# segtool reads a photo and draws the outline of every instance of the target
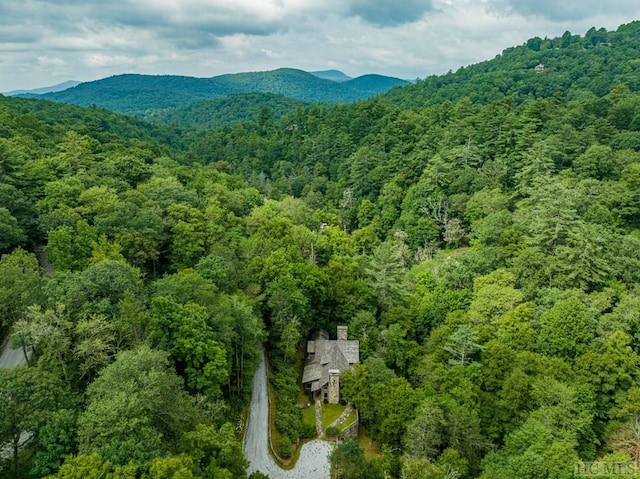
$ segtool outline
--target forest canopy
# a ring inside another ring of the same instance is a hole
[[[0,370],[0,436],[2,477],[246,478],[241,443],[244,411],[263,342],[272,362],[279,399],[277,427],[294,445],[304,433],[296,396],[299,379],[290,371],[310,332],[348,324],[350,338],[360,340],[360,363],[340,377],[343,397],[354,405],[379,454],[367,454],[356,442],[345,442],[330,459],[343,478],[421,477],[448,478],[570,478],[576,464],[598,460],[618,463],[639,460],[640,380],[640,95],[637,72],[640,22],[610,32],[592,29],[583,37],[568,33],[557,39],[534,39],[492,60],[440,77],[428,78],[376,98],[352,104],[299,106],[277,118],[265,107],[253,119],[216,129],[200,130],[155,125],[100,109],[0,96],[0,331],[29,357],[28,365]]]

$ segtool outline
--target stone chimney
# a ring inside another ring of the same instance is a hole
[[[339,382],[340,370],[336,369],[331,369],[327,372],[329,373],[328,394],[328,404],[338,404],[340,399],[340,387]]]
[[[348,338],[348,327],[346,326],[337,326],[337,340],[342,340],[346,341]]]

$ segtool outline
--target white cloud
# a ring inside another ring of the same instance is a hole
[[[121,55],[107,55],[99,53],[89,53],[84,56],[84,62],[87,67],[96,67],[100,68],[105,67],[132,65],[136,62],[134,58]]]
[[[0,77],[0,91],[38,87],[70,79],[91,80],[118,73],[175,74],[209,76],[230,72],[265,70],[286,66],[311,70],[337,68],[352,76],[368,73],[381,73],[411,79],[454,70],[461,66],[491,58],[507,47],[520,44],[533,36],[558,36],[566,30],[583,34],[591,26],[612,28],[640,17],[640,7],[635,0],[575,0],[531,2],[527,0],[375,0],[179,0],[122,0],[115,2],[99,0],[1,0],[0,5],[0,55],[3,73]]]

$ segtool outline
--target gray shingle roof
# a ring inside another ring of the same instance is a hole
[[[315,352],[314,356],[308,359],[303,372],[303,377],[302,381],[304,384],[311,383],[311,390],[315,391],[320,389],[329,382],[329,370],[333,369],[337,369],[342,372],[350,368],[351,365],[359,361],[359,341],[347,340],[329,340],[321,337],[313,342],[313,346],[308,344],[307,351],[311,353]]]

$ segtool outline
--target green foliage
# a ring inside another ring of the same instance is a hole
[[[26,236],[20,227],[17,220],[6,207],[0,207],[0,251],[6,251],[13,247],[23,244],[26,240]]]
[[[540,317],[540,331],[538,337],[538,347],[541,352],[550,356],[557,356],[569,360],[584,352],[589,342],[593,338],[595,325],[589,313],[577,298],[573,297],[557,303]]]
[[[334,427],[327,427],[325,431],[325,434],[328,436],[337,436],[340,432],[340,430],[338,428]]]
[[[20,446],[25,439],[24,435],[34,435],[39,443],[39,434],[42,429],[44,433],[44,450],[48,445],[45,430],[51,427],[49,420],[58,411],[68,404],[70,395],[61,382],[55,375],[41,369],[22,366],[18,366],[11,368],[0,368],[0,417],[0,447],[10,453],[14,478],[18,479],[20,473],[18,456]],[[51,459],[53,464],[61,459],[59,455]]]
[[[276,94],[302,100],[340,102],[360,100],[388,90],[393,86],[405,84],[404,80],[374,75],[361,77],[345,82],[337,82],[320,78],[304,71],[286,68],[271,71],[231,74],[208,78],[198,78],[179,76],[150,76],[131,74],[119,75],[92,82],[86,82],[68,90],[41,95],[47,99],[84,106],[97,105],[123,113],[134,113],[152,119],[162,116],[162,111],[157,115],[155,110],[162,110],[196,102],[203,99],[224,97],[255,92]],[[246,101],[243,96],[231,100]],[[241,106],[234,106],[235,110]],[[151,114],[144,114],[150,110]]]
[[[293,452],[291,444],[291,440],[288,435],[283,435],[276,441],[276,445],[279,455],[284,458],[290,458]]]
[[[182,433],[193,423],[195,415],[193,404],[183,389],[181,379],[171,370],[165,353],[144,346],[135,350],[122,352],[114,363],[104,368],[98,378],[88,388],[88,402],[86,410],[81,414],[78,423],[79,451],[85,454],[96,453],[115,464],[125,465],[131,462],[141,465],[152,459],[175,449],[177,441]]]
[[[364,462],[364,456],[362,447],[354,440],[348,440],[339,445],[331,454],[330,458],[331,468],[331,475],[332,479],[350,479],[362,477]]]
[[[156,296],[153,301],[153,314],[156,322],[157,344],[170,352],[179,369],[184,372],[187,386],[193,391],[202,392],[215,398],[221,394],[220,387],[228,381],[229,373],[224,346],[217,341],[214,332],[207,323],[207,312],[205,308],[189,301],[183,306],[166,297]]]
[[[617,31],[601,31],[595,36],[589,32],[583,37],[572,35],[568,37],[544,38],[534,37],[521,46],[508,48],[494,59],[461,68],[442,76],[430,76],[404,88],[391,90],[385,97],[405,108],[422,108],[441,104],[446,100],[454,102],[467,96],[474,102],[484,103],[506,97],[521,99],[529,97],[551,97],[556,94],[576,97],[591,95],[603,96],[619,84],[633,85],[632,89],[637,89],[638,83],[632,78],[638,67],[634,60],[633,52],[637,46],[633,36],[637,34],[638,21],[619,27]],[[538,73],[534,68],[539,64],[544,64],[544,71]],[[616,59],[615,68],[606,68]]]
[[[202,424],[196,426],[195,430],[185,433],[179,442],[178,448],[184,455],[188,455],[199,468],[203,477],[226,477],[241,478],[246,477],[245,469],[249,466],[243,455],[241,441],[237,438],[232,424],[226,423],[219,428]]]
[[[273,127],[273,121],[280,119],[283,115],[300,107],[309,106],[309,102],[270,93],[235,93],[224,97],[207,100],[196,101],[175,108],[152,110],[144,113],[145,119],[166,124],[173,124],[185,127],[208,129],[219,128],[243,121],[252,120],[260,122],[263,118],[263,113],[267,111]],[[265,127],[270,126],[264,122],[261,126]]]
[[[313,423],[307,422],[303,422],[301,428],[301,432],[300,434],[302,438],[313,438],[317,436],[317,430],[315,422]]]
[[[110,462],[103,459],[96,453],[90,454],[79,454],[75,456],[70,456],[67,458],[55,477],[58,479],[116,479],[134,479],[136,476],[136,469],[135,465],[115,466]]]
[[[236,433],[263,341],[272,365],[271,385],[277,399],[275,424],[285,449],[316,430],[309,418],[302,422],[299,393],[300,351],[312,331],[348,324],[350,338],[360,341],[360,362],[341,376],[341,394],[356,407],[367,435],[365,452],[352,442],[336,449],[334,473],[342,477],[569,477],[573,462],[638,458],[637,424],[640,411],[637,368],[640,343],[640,200],[638,22],[610,31],[591,29],[585,37],[535,38],[487,62],[390,91],[387,95],[353,104],[299,106],[284,112],[251,96],[246,111],[255,118],[216,130],[188,131],[154,126],[99,109],[0,97],[0,218],[5,236],[0,239],[0,315],[2,331],[29,361],[29,367],[3,371],[0,438],[12,450],[21,431],[33,434],[27,446],[0,462],[2,474],[65,477],[244,477],[245,465]],[[111,82],[124,87],[112,100],[127,109],[145,102],[178,104],[212,93],[188,79],[123,76],[75,90],[80,95]],[[233,84],[252,89],[283,87],[286,79],[310,80],[299,72],[286,70],[267,75],[242,75],[216,79],[230,92]],[[133,99],[140,80],[173,87],[173,96],[147,91]],[[372,89],[384,79],[366,78],[357,81]]]
[[[35,255],[18,248],[8,254],[3,255],[0,259],[0,332],[4,332],[21,314],[27,307],[41,300],[42,288],[41,271]]]
[[[289,446],[292,441],[296,442],[302,435],[302,417],[301,409],[297,406],[298,388],[298,383],[299,379],[294,371],[282,358],[273,356],[271,359],[272,373],[270,377],[270,381],[275,391],[277,391],[278,397],[276,404],[276,414],[275,425],[277,429],[289,442]]]

